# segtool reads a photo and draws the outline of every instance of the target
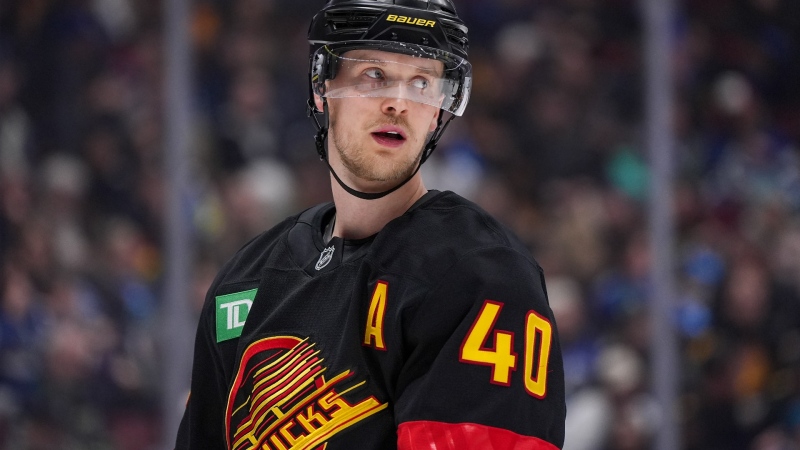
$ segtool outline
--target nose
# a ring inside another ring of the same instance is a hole
[[[383,98],[381,105],[381,108],[384,114],[391,115],[400,114],[400,115],[408,113],[409,104],[408,106],[409,99],[408,101],[404,96],[405,85],[404,87],[402,83],[396,87],[397,91],[390,94],[387,91],[388,96]]]
[[[408,110],[408,103],[409,101],[404,98],[398,97],[396,98],[392,97],[384,98],[381,104],[381,108],[383,113],[389,115],[402,115],[407,114]]]

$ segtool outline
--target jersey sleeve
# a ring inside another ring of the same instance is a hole
[[[235,340],[217,344],[215,336],[215,309],[212,295],[214,288],[210,290],[200,317],[195,342],[192,370],[191,389],[184,414],[179,427],[175,446],[176,450],[227,449],[224,425],[227,385],[223,367],[221,345],[235,345]]]
[[[554,450],[562,447],[564,438],[565,403],[563,366],[556,325],[547,300],[542,270],[532,260],[511,248],[497,247],[474,251],[462,258],[453,266],[410,316],[404,339],[408,355],[398,380],[395,412],[398,425],[398,446],[400,450],[423,449],[529,449]]]

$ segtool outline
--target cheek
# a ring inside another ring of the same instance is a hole
[[[436,110],[430,122],[428,130],[429,132],[433,132],[436,128],[438,124],[438,122],[439,110]]]
[[[342,105],[340,101],[342,99],[328,99],[327,101],[330,124],[332,125],[335,123],[340,124],[347,123],[348,114],[344,113]]]

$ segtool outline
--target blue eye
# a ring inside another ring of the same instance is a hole
[[[377,68],[371,68],[364,71],[364,74],[369,77],[375,79],[383,79],[384,75],[381,69]]]
[[[428,87],[429,86],[429,82],[427,79],[423,78],[415,78],[410,84],[414,87],[420,89],[424,89]]]

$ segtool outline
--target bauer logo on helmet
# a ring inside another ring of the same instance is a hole
[[[435,27],[436,21],[432,20],[428,20],[420,18],[416,18],[407,16],[392,14],[388,14],[386,21],[401,23],[405,23],[411,25],[416,25],[426,27]]]

